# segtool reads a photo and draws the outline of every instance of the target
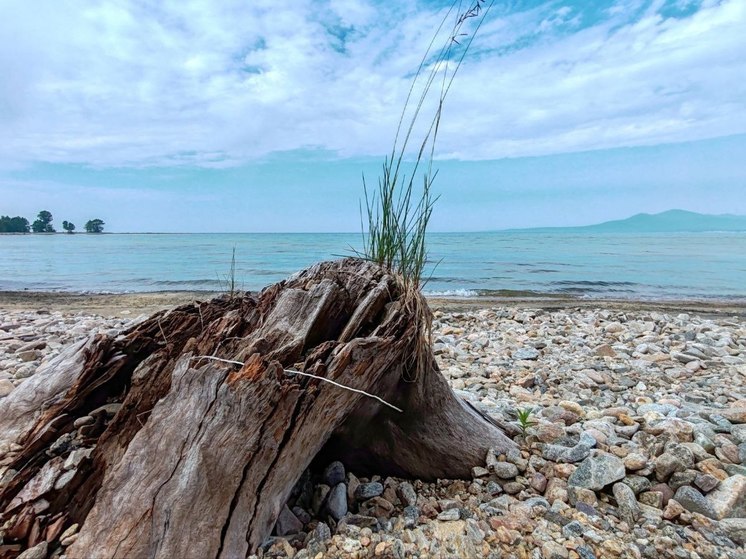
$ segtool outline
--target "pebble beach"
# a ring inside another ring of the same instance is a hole
[[[656,310],[632,303],[616,306],[600,303],[543,308],[540,304],[435,304],[433,346],[440,369],[457,393],[504,425],[519,447],[507,456],[489,452],[472,470],[472,479],[434,482],[359,476],[337,461],[321,471],[307,472],[298,483],[261,555],[302,559],[385,557],[471,557],[544,559],[626,557],[717,558],[746,557],[746,321],[743,312],[682,312],[687,309]],[[113,334],[146,317],[124,307],[104,315],[70,309],[26,310],[17,305],[0,311],[0,401],[67,345],[95,333]],[[4,461],[19,449],[0,447],[0,478]],[[65,541],[75,541],[75,529]]]

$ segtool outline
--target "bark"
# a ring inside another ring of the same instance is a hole
[[[0,456],[0,557],[9,557],[44,540],[59,548],[61,535],[72,523],[81,526],[78,536],[62,539],[67,557],[246,557],[266,540],[296,481],[314,458],[338,459],[354,470],[424,479],[469,477],[472,466],[481,465],[490,446],[506,452],[513,444],[491,420],[455,396],[440,373],[422,334],[422,319],[429,320],[429,310],[419,295],[402,293],[396,281],[381,268],[359,260],[347,259],[317,265],[257,294],[190,304],[154,316],[117,337],[98,336],[72,346],[0,402],[0,447],[18,449]],[[397,411],[369,396],[290,371],[299,371],[374,395],[403,411]]]

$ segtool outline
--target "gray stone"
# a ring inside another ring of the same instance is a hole
[[[680,487],[684,485],[690,485],[694,484],[698,472],[691,470],[680,472],[676,472],[672,474],[668,482],[668,484],[674,491]]]
[[[597,559],[592,549],[584,545],[577,547],[575,551],[578,555],[580,559]]]
[[[445,510],[438,514],[437,520],[442,521],[452,521],[459,520],[460,516],[459,508],[453,508],[451,509]]]
[[[635,495],[637,495],[643,492],[650,490],[651,486],[650,480],[645,477],[637,475],[629,475],[624,478],[621,482],[628,485],[633,491]]]
[[[715,489],[719,485],[720,481],[719,479],[709,474],[704,474],[700,473],[695,476],[694,484],[704,493],[708,493]]]
[[[346,515],[348,511],[347,501],[346,486],[342,481],[333,487],[329,493],[327,500],[326,507],[329,513],[334,519],[338,521]]]
[[[404,528],[410,528],[416,526],[420,515],[420,510],[415,506],[408,506],[403,509],[402,513],[404,520]]]
[[[325,484],[335,488],[336,485],[345,481],[345,474],[346,476],[344,465],[338,461],[334,461],[326,467],[322,476]]]
[[[573,447],[568,447],[551,444],[546,444],[542,449],[542,456],[544,459],[559,463],[577,463],[587,458],[590,454],[591,447],[583,444],[579,444]]]
[[[494,472],[499,478],[504,479],[511,479],[515,478],[519,474],[517,466],[511,463],[507,462],[499,462],[494,465]]]
[[[536,360],[540,357],[540,352],[533,348],[522,348],[513,352],[512,357],[516,360]]]
[[[402,503],[407,507],[414,507],[417,503],[417,495],[411,483],[407,482],[403,482],[399,484],[397,490],[397,494]]]
[[[692,452],[688,449],[680,445],[676,445],[671,447],[665,452],[655,459],[655,468],[656,478],[660,481],[666,481],[675,472],[682,472],[694,466],[694,457]]]
[[[609,454],[597,454],[599,455],[587,457],[574,472],[570,476],[568,480],[568,485],[583,487],[588,489],[597,490],[603,489],[606,486],[625,477],[625,468],[621,459]]]
[[[323,522],[319,522],[313,531],[313,537],[322,542],[331,539],[331,531],[328,525]]]
[[[719,521],[719,526],[726,536],[739,545],[746,545],[746,518],[727,518]]]
[[[48,544],[45,540],[37,545],[31,548],[26,550],[19,555],[18,555],[17,559],[46,559],[48,551]]]
[[[355,497],[358,501],[365,500],[375,497],[380,496],[383,492],[384,489],[382,484],[378,482],[372,482],[368,483],[361,483],[355,492]]]
[[[615,483],[612,488],[614,497],[617,501],[620,517],[627,523],[630,528],[634,527],[637,520],[640,516],[641,512],[634,493],[630,487],[623,483]]]
[[[578,520],[574,520],[562,527],[562,533],[565,538],[569,539],[575,537],[579,537],[583,535],[585,528]]]
[[[684,509],[691,512],[695,512],[714,519],[716,514],[711,504],[699,491],[692,487],[688,486],[681,486],[676,492],[673,499],[678,502]]]
[[[303,525],[299,520],[285,504],[279,514],[275,527],[275,533],[279,536],[284,536],[298,533],[303,529]]]

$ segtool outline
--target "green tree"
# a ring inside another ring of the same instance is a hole
[[[103,227],[106,223],[100,219],[94,219],[88,221],[85,225],[86,233],[103,233]]]
[[[74,233],[74,231],[76,227],[72,222],[64,221],[63,220],[63,225],[62,223],[63,228],[66,232],[70,234]]]
[[[46,210],[41,210],[38,215],[37,218],[32,225],[32,230],[36,233],[55,233],[55,230],[51,224],[53,217],[51,213]]]
[[[0,216],[0,233],[28,233],[30,230],[30,226],[27,219],[19,216],[14,217],[6,216]]]

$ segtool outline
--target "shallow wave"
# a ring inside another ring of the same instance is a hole
[[[181,285],[188,286],[202,286],[206,285],[213,286],[219,286],[222,282],[216,279],[196,279],[192,280],[151,280],[148,284],[155,286],[165,286],[176,287]]]
[[[465,289],[454,289],[452,290],[425,290],[424,294],[429,297],[475,297],[479,296],[479,292],[473,290]]]

